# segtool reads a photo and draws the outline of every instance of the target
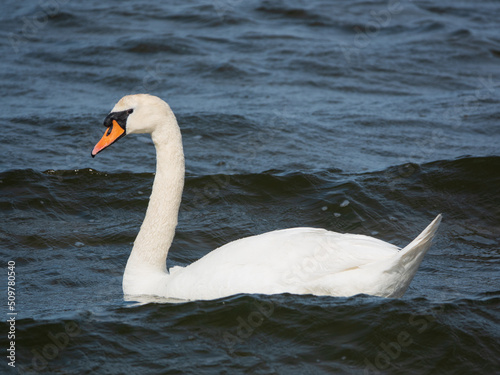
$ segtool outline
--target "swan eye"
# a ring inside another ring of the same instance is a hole
[[[103,125],[108,128],[112,126],[112,120],[116,120],[119,126],[123,128],[124,130],[126,127],[127,119],[129,115],[133,112],[133,109],[129,109],[123,111],[117,112],[113,112],[109,113],[107,117],[105,119]]]

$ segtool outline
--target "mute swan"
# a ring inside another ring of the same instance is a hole
[[[208,300],[241,293],[275,294],[282,293],[342,296],[349,296],[362,293],[376,296],[400,298],[407,289],[432,241],[441,220],[441,214],[413,241],[403,249],[377,239],[363,235],[341,234],[321,229],[301,227],[274,231],[237,240],[216,249],[197,261],[185,267],[174,267],[167,271],[166,258],[175,233],[184,182],[184,158],[181,134],[175,117],[167,103],[157,97],[145,94],[124,96],[104,120],[105,133],[91,153],[93,157],[127,134],[140,133],[150,133],[157,151],[157,169],[147,211],[126,266],[123,278],[123,291],[126,296],[148,295],[185,300]]]

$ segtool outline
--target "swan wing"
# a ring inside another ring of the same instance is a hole
[[[166,289],[167,297],[187,299],[211,299],[238,293],[257,293],[270,294],[283,293],[306,294],[332,294],[331,287],[322,283],[329,277],[392,257],[398,252],[399,248],[383,241],[363,235],[343,234],[315,228],[290,228],[266,233],[237,240],[216,249],[197,261],[184,268],[175,267],[171,270]]]

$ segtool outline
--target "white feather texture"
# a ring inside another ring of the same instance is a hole
[[[342,234],[315,228],[296,228],[279,230],[237,240],[216,249],[197,261],[185,267],[175,267],[167,271],[166,266],[167,255],[174,236],[184,183],[184,158],[180,130],[174,115],[166,103],[155,96],[140,94],[123,97],[112,110],[117,112],[131,109],[135,110],[127,119],[126,133],[151,133],[157,154],[157,168],[153,188],[145,218],[128,260],[123,279],[123,293],[129,296],[149,295],[184,300],[201,300],[214,299],[240,293],[253,293],[268,294],[287,293],[338,296],[349,296],[362,293],[377,296],[399,298],[406,291],[431,243],[441,220],[441,214],[412,242],[402,250],[386,242],[367,236],[351,234]]]

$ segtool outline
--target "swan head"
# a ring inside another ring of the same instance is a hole
[[[126,135],[131,134],[149,133],[154,134],[168,119],[172,120],[176,123],[174,115],[167,103],[161,99],[155,96],[147,94],[126,95],[119,100],[104,120],[103,125],[107,128],[103,136],[93,149],[91,155],[93,157]]]

